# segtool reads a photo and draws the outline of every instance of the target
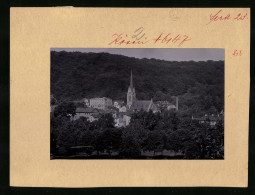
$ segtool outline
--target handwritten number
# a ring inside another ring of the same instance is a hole
[[[246,13],[239,13],[236,15],[232,15],[229,13],[224,13],[222,9],[220,9],[217,13],[213,14],[210,14],[209,22],[205,24],[207,25],[211,23],[212,22],[226,21],[231,20],[239,21],[243,21],[248,19],[248,14]]]
[[[144,29],[145,28],[141,27],[137,29],[133,32],[135,33],[132,37],[132,38],[136,38],[136,40],[140,40],[141,38],[145,36],[145,33],[143,33]]]
[[[240,12],[234,19],[235,20],[241,20],[248,19],[247,14],[246,12],[243,16]]]
[[[242,50],[234,50],[232,54],[234,56],[242,56]]]

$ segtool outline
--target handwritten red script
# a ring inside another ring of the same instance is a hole
[[[164,33],[162,33],[150,39],[146,36],[141,36],[138,38],[137,36],[119,33],[114,33],[112,36],[112,40],[107,44],[110,45],[143,45],[149,43],[149,42],[155,44],[166,44],[170,45],[171,44],[175,44],[179,47],[180,47],[186,42],[191,40],[191,38],[189,36],[180,34]]]
[[[242,56],[242,52],[243,54],[242,50],[239,50],[235,49],[232,54],[234,56]]]
[[[212,22],[227,21],[227,20],[242,21],[248,19],[248,14],[246,13],[239,13],[235,15],[231,15],[230,13],[224,13],[222,9],[221,9],[215,13],[210,14],[210,18],[208,19],[210,20],[206,25],[210,24]]]

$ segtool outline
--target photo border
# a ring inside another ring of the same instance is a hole
[[[152,2],[152,1],[141,2],[135,1],[128,2],[112,1],[92,1],[75,2],[69,1],[52,1],[48,0],[28,1],[23,0],[23,1],[14,0],[10,3],[5,1],[1,2],[6,10],[0,14],[4,20],[1,27],[5,28],[2,43],[0,47],[4,56],[2,60],[0,73],[1,75],[1,83],[3,83],[3,87],[0,95],[1,99],[1,107],[0,111],[1,115],[1,132],[0,141],[3,145],[0,150],[2,157],[1,159],[0,190],[7,193],[22,193],[26,194],[43,193],[78,193],[84,192],[96,194],[109,193],[117,194],[122,193],[128,194],[139,193],[147,193],[151,194],[156,193],[190,194],[199,193],[204,193],[211,194],[220,193],[224,194],[229,193],[242,194],[240,193],[251,194],[255,192],[255,166],[254,168],[255,160],[255,132],[253,131],[255,127],[254,112],[249,113],[250,118],[249,123],[249,169],[248,188],[241,188],[203,187],[181,188],[177,187],[161,188],[93,188],[84,189],[84,188],[77,189],[67,188],[38,188],[16,187],[10,187],[9,184],[9,134],[9,111],[10,93],[9,89],[10,85],[9,76],[9,53],[10,55],[9,46],[9,33],[10,7],[39,7],[62,6],[68,6],[73,5],[77,7],[127,7],[231,7],[251,7],[251,32],[252,32],[250,41],[251,49],[251,54],[254,54],[254,48],[255,44],[254,35],[254,5],[252,5],[251,1],[245,0],[240,1],[228,0],[218,2],[206,1],[173,1],[165,2],[160,0]],[[251,55],[250,60],[250,74],[251,78],[250,83],[250,110],[255,110],[255,106],[254,102],[255,98],[255,78],[254,55]]]

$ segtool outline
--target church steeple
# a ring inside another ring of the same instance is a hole
[[[133,78],[132,71],[131,69],[130,84],[130,85],[128,89],[127,96],[127,106],[130,108],[134,101],[136,101],[136,96],[135,89],[133,85]]]
[[[133,82],[132,69],[131,70],[131,74],[130,81],[130,86],[132,90],[133,88]]]

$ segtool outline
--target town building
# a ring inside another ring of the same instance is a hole
[[[122,100],[114,100],[113,102],[113,106],[118,109],[125,105],[125,102]]]
[[[78,107],[76,110],[76,114],[73,118],[74,121],[81,117],[85,117],[91,122],[98,119],[100,115],[108,113],[112,114],[115,123],[115,127],[119,128],[128,126],[130,122],[132,113],[138,111],[142,110],[148,112],[151,110],[153,113],[160,112],[164,109],[169,110],[178,110],[178,97],[176,97],[176,105],[171,104],[167,101],[159,101],[155,102],[151,99],[152,100],[137,100],[135,88],[133,82],[133,76],[131,70],[130,83],[127,93],[127,104],[122,100],[116,100],[112,101],[111,99],[106,97],[100,98],[90,98],[92,99],[84,98],[80,100],[74,102],[78,105],[83,102],[84,107]]]
[[[90,99],[90,107],[99,109],[103,109],[104,110],[112,106],[112,100],[110,98],[104,97],[102,98],[94,98]]]
[[[80,107],[76,108],[75,114],[73,118],[71,119],[76,120],[82,117],[88,118],[86,119],[91,122],[92,122],[98,119],[100,114],[99,110],[94,108],[86,107],[88,108],[83,107]]]
[[[123,106],[119,108],[119,112],[127,112],[127,107],[125,106]]]
[[[178,111],[178,97],[176,97],[175,105],[171,103],[168,101],[159,101],[155,102],[155,103],[157,107],[160,111],[167,110],[173,110]]]
[[[85,103],[84,105],[84,97],[83,99],[77,100],[72,101],[76,107],[84,107]]]
[[[84,103],[86,107],[90,107],[90,99],[86,98],[83,98]]]
[[[124,127],[123,117],[123,113],[120,113],[116,112],[112,114],[114,120],[115,126],[116,127]]]
[[[158,112],[159,110],[155,104],[154,103],[152,99],[150,100],[138,100],[136,99],[136,95],[135,88],[133,84],[133,77],[132,72],[131,70],[130,85],[128,88],[127,97],[127,108],[132,111],[138,111],[142,110],[147,111],[152,110],[154,112]]]
[[[124,101],[122,100],[116,100],[114,101],[113,102],[113,107],[117,109],[118,109],[119,112],[126,112],[127,110],[127,108]]]
[[[131,115],[127,113],[126,112],[123,116],[123,120],[124,126],[125,127],[129,125],[131,120]]]
[[[147,112],[151,110],[154,112],[154,113],[159,111],[159,110],[155,104],[154,103],[152,99],[150,100],[138,100],[134,102],[130,108],[130,110],[134,111],[132,112],[143,110],[143,111],[147,111]]]
[[[131,117],[130,113],[126,112],[126,113],[115,112],[117,113],[113,113],[113,115],[112,115],[114,119],[115,125],[115,127],[122,128],[120,127],[125,127],[129,125],[131,118]]]
[[[205,114],[204,116],[200,117],[193,117],[192,115],[192,120],[198,121],[200,125],[201,124],[208,124],[212,127],[215,127],[218,122],[223,120],[224,118],[224,112],[222,111],[221,113],[216,115],[214,114],[209,114],[211,115]]]

